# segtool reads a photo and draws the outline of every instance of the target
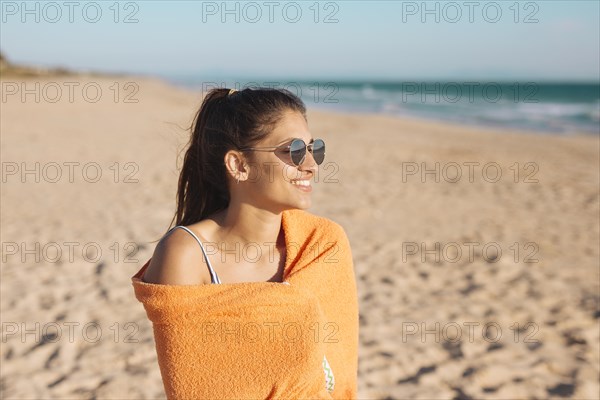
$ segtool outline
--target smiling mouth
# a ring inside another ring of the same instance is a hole
[[[298,180],[294,181],[291,181],[292,184],[297,186],[306,187],[310,187],[310,181],[308,180]]]

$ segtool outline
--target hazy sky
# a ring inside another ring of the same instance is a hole
[[[72,68],[141,73],[176,74],[209,74],[215,76],[246,76],[276,78],[371,79],[550,79],[599,81],[600,71],[600,1],[423,1],[266,1],[246,2],[154,1],[60,1],[52,2],[0,1],[1,16],[0,49],[11,61]]]

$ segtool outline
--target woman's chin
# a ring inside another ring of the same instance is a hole
[[[311,207],[312,203],[312,201],[310,197],[306,198],[308,199],[304,199],[301,201],[296,202],[296,207],[300,209],[307,209]]]

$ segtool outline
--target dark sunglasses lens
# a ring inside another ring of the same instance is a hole
[[[299,139],[294,139],[290,145],[290,153],[292,161],[297,166],[301,164],[304,160],[306,152],[306,146],[303,141]]]
[[[312,154],[316,164],[320,165],[324,160],[325,156],[325,144],[323,140],[319,139],[318,139],[313,142],[312,150]]]

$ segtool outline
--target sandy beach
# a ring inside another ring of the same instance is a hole
[[[310,131],[327,142],[327,155],[314,188],[311,212],[334,220],[344,227],[352,246],[360,306],[359,397],[363,399],[476,399],[551,398],[598,399],[600,372],[600,197],[600,139],[592,135],[559,135],[493,130],[380,115],[345,114],[315,110],[307,103]],[[165,399],[154,347],[152,327],[141,304],[135,299],[130,279],[149,258],[173,217],[178,172],[189,126],[201,102],[201,94],[148,78],[79,76],[52,78],[3,78],[0,121],[2,170],[1,211],[2,261],[0,287],[2,325],[0,399]]]

